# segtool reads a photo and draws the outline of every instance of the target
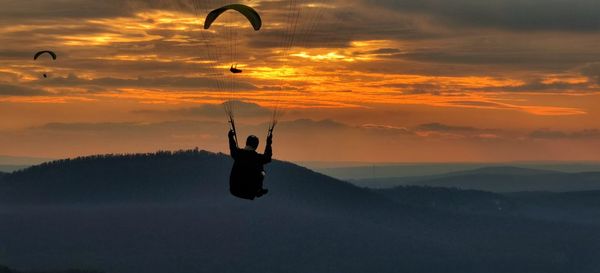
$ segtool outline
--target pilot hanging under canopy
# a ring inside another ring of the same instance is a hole
[[[266,140],[266,146],[263,154],[256,152],[259,145],[259,141],[258,137],[252,135],[248,137],[244,148],[239,147],[234,119],[233,100],[223,104],[231,126],[228,136],[231,157],[235,160],[229,178],[230,193],[236,197],[249,200],[261,197],[269,192],[262,186],[266,175],[264,165],[270,163],[272,159],[272,146],[273,130],[277,124],[278,112],[274,110],[273,119],[269,128]],[[259,31],[262,26],[262,20],[260,14],[253,8],[249,6],[241,4],[229,4],[208,12],[204,22],[204,30],[211,30],[218,35],[220,33],[229,33],[229,50],[231,54],[231,65],[229,71],[233,74],[238,74],[243,73],[243,69],[238,69],[236,42],[236,29],[240,25],[233,26],[230,20],[228,24],[223,23],[215,28],[215,23],[224,18],[220,17],[225,13],[231,11],[237,16],[244,16],[238,18],[245,18],[254,31]],[[230,88],[233,92],[233,83]],[[216,58],[217,63],[221,58]],[[231,79],[235,79],[232,75]]]
[[[237,68],[237,64],[234,66],[233,64],[230,68],[230,72],[235,74],[242,73],[243,71]]]
[[[206,17],[204,23],[204,29],[210,29],[214,22],[224,13],[230,11],[235,11],[245,17],[255,31],[259,31],[262,26],[262,20],[259,13],[253,8],[249,6],[241,4],[231,4],[212,10]],[[237,68],[237,64],[233,65],[233,63],[230,68],[230,72],[234,74],[238,74],[243,72],[242,70]],[[230,41],[230,47],[235,52],[235,41]],[[230,35],[234,37],[237,35],[231,34],[235,31],[230,29]],[[233,52],[231,58],[234,59],[236,54]]]
[[[274,124],[269,129],[264,154],[256,153],[259,143],[259,138],[253,135],[248,136],[245,148],[242,149],[237,146],[237,138],[234,125],[232,121],[232,128],[228,133],[230,153],[234,161],[230,176],[230,193],[239,198],[253,200],[267,194],[268,190],[263,187],[263,181],[266,175],[264,165],[270,163],[272,159],[272,143]]]

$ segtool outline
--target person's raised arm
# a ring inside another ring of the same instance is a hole
[[[238,148],[235,136],[236,135],[234,130],[230,130],[228,134],[229,142],[230,154],[234,160],[237,156]]]
[[[271,132],[267,137],[267,138],[265,150],[263,156],[263,164],[265,164],[271,162],[272,158],[272,140],[273,136]]]

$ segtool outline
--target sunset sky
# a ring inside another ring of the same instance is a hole
[[[243,16],[232,11],[225,14],[208,30],[203,30],[204,16],[211,10],[232,1],[154,0],[0,0],[0,155],[58,158],[103,153],[121,153],[198,148],[213,151],[226,151],[227,121],[221,103],[234,100],[240,138],[256,133],[263,140],[275,106],[282,114],[275,135],[275,158],[296,161],[437,162],[572,161],[600,161],[600,2],[593,0],[445,0],[243,1],[261,13],[264,28],[255,32]],[[32,56],[39,50],[53,50],[59,56],[55,62],[45,55],[34,61]],[[228,70],[233,63],[245,72],[234,76]]]

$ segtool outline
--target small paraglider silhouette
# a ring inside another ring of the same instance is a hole
[[[231,10],[236,11],[244,16],[249,22],[252,26],[255,31],[261,30],[262,24],[262,20],[259,14],[256,10],[249,6],[241,4],[230,4],[217,9],[213,10],[206,16],[204,24],[204,29],[210,29],[211,25],[224,13]],[[233,63],[230,68],[230,72],[234,74],[238,74],[244,72],[237,68],[237,64],[233,65]]]
[[[230,72],[235,74],[242,73],[243,71],[237,68],[237,64],[234,66],[233,64],[230,68]]]
[[[57,59],[57,55],[52,51],[44,50],[46,51],[41,51],[37,52],[34,56],[34,61],[38,59],[38,57],[39,57],[44,54],[47,54],[51,56],[52,60],[56,60]],[[43,75],[44,78],[47,78],[47,74],[45,72]]]

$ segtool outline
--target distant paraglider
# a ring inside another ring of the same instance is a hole
[[[55,60],[57,59],[57,55],[52,51],[44,50],[46,51],[40,51],[35,54],[33,60],[34,58],[34,61],[38,59],[41,55],[48,54],[53,59],[51,60]],[[44,78],[47,78],[47,74],[45,72],[43,75]]]
[[[251,24],[256,32],[261,29],[262,25],[262,20],[258,12],[254,9],[246,5],[240,4],[230,4],[216,9],[211,11],[206,17],[204,24],[204,29],[209,29],[213,23],[218,19],[220,15],[230,10],[234,10],[244,15]],[[234,74],[238,74],[244,72],[237,68],[237,63],[234,67],[233,63],[230,68],[230,72]]]

